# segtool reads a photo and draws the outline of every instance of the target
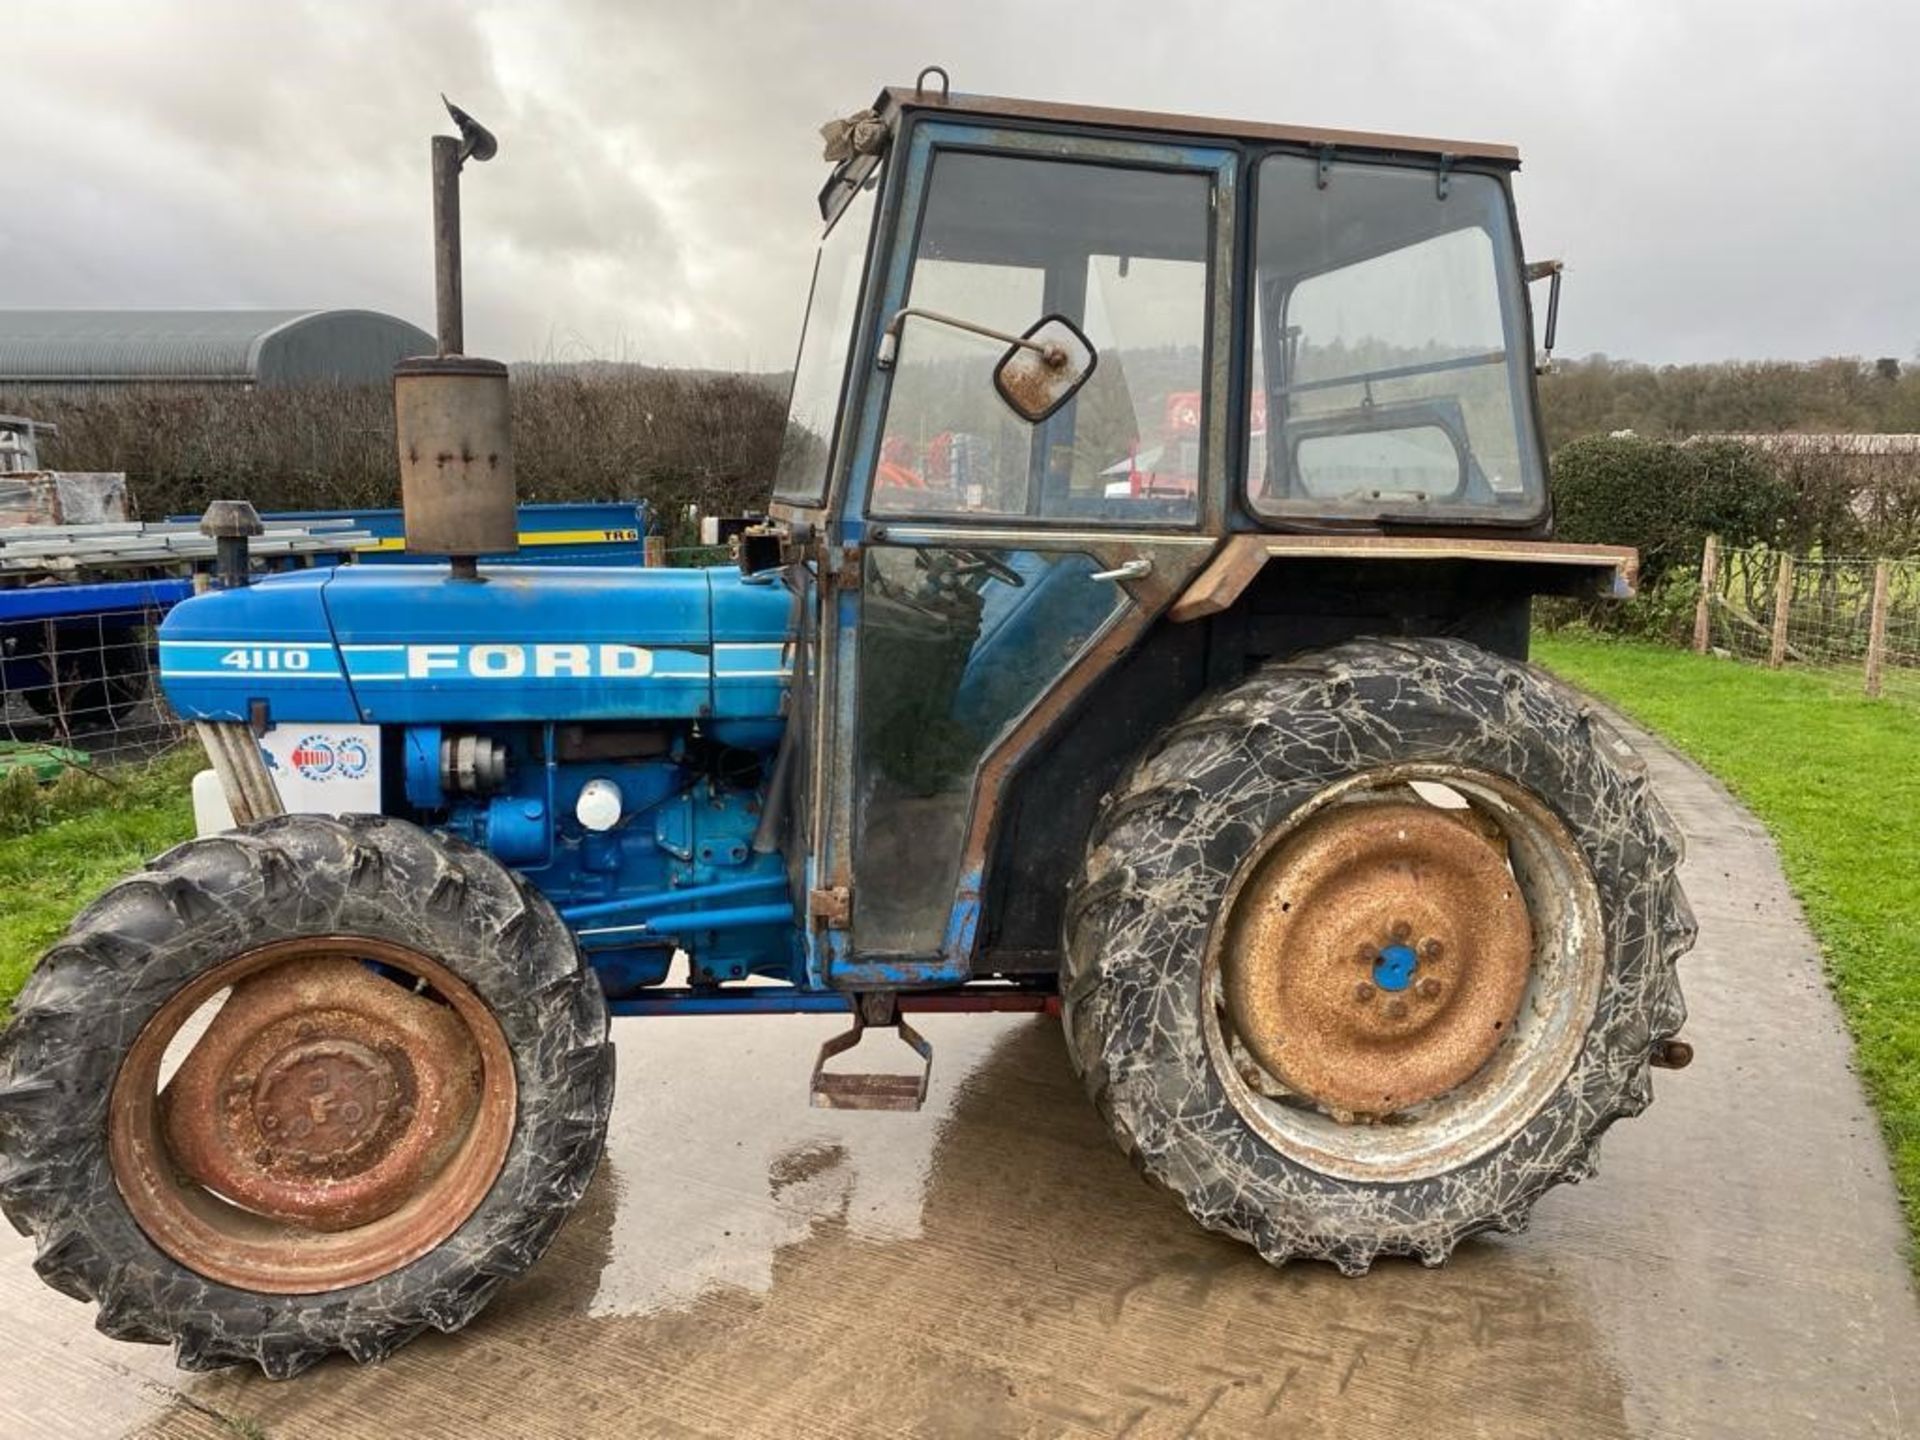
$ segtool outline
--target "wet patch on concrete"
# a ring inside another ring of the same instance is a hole
[[[788,1188],[811,1181],[847,1160],[846,1150],[837,1144],[815,1142],[793,1149],[779,1156],[769,1170],[769,1190],[776,1199]]]

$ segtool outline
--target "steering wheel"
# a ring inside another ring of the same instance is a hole
[[[951,552],[963,562],[955,573],[962,575],[982,574],[1014,588],[1024,587],[1026,579],[1008,564],[990,552],[971,549],[957,549]]]

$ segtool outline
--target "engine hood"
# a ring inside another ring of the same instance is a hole
[[[502,567],[483,569],[479,583],[453,580],[445,566],[405,565],[296,572],[193,598],[174,607],[160,631],[160,675],[168,699],[186,719],[244,720],[264,701],[271,720],[358,721],[380,724],[611,719],[777,718],[789,670],[790,596],[777,585],[748,583],[735,568]]]

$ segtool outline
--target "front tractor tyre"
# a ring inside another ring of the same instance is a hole
[[[170,1344],[185,1369],[251,1362],[273,1377],[291,1376],[333,1351],[378,1360],[427,1327],[454,1331],[542,1253],[588,1184],[601,1152],[611,1102],[613,1062],[605,1003],[568,930],[544,898],[484,853],[391,818],[287,816],[177,847],[88,906],[27,982],[0,1045],[0,1209],[37,1242],[36,1269],[54,1289],[98,1304],[97,1327],[114,1338]]]
[[[1685,1019],[1675,963],[1693,941],[1693,920],[1677,879],[1679,840],[1630,751],[1590,707],[1536,670],[1454,640],[1357,641],[1271,666],[1195,704],[1106,801],[1067,912],[1064,1014],[1072,1060],[1122,1146],[1205,1226],[1249,1242],[1272,1263],[1312,1257],[1358,1275],[1384,1254],[1441,1263],[1468,1234],[1522,1229],[1534,1200],[1554,1183],[1587,1175],[1600,1133],[1650,1103],[1650,1059]]]

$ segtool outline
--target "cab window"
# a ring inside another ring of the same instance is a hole
[[[910,272],[906,304],[1017,335],[1049,315],[1064,316],[1083,331],[1098,353],[1091,375],[1069,403],[1036,426],[1002,401],[993,380],[1006,343],[918,316],[905,321],[890,386],[869,509],[877,515],[1017,517],[1088,522],[1185,523],[1196,515],[1205,391],[1212,176],[1200,173],[1091,164],[1016,155],[936,150]]]
[[[1314,158],[1275,153],[1258,164],[1254,247],[1256,312],[1248,434],[1248,496],[1256,511],[1358,518],[1450,516],[1532,520],[1545,504],[1538,446],[1531,427],[1530,350],[1506,188],[1494,175],[1456,172],[1442,191],[1431,168],[1335,163],[1323,180]]]
[[[818,505],[824,497],[873,218],[878,174],[868,178],[835,218],[821,245],[790,394],[788,417],[773,486],[775,498],[802,505]]]

